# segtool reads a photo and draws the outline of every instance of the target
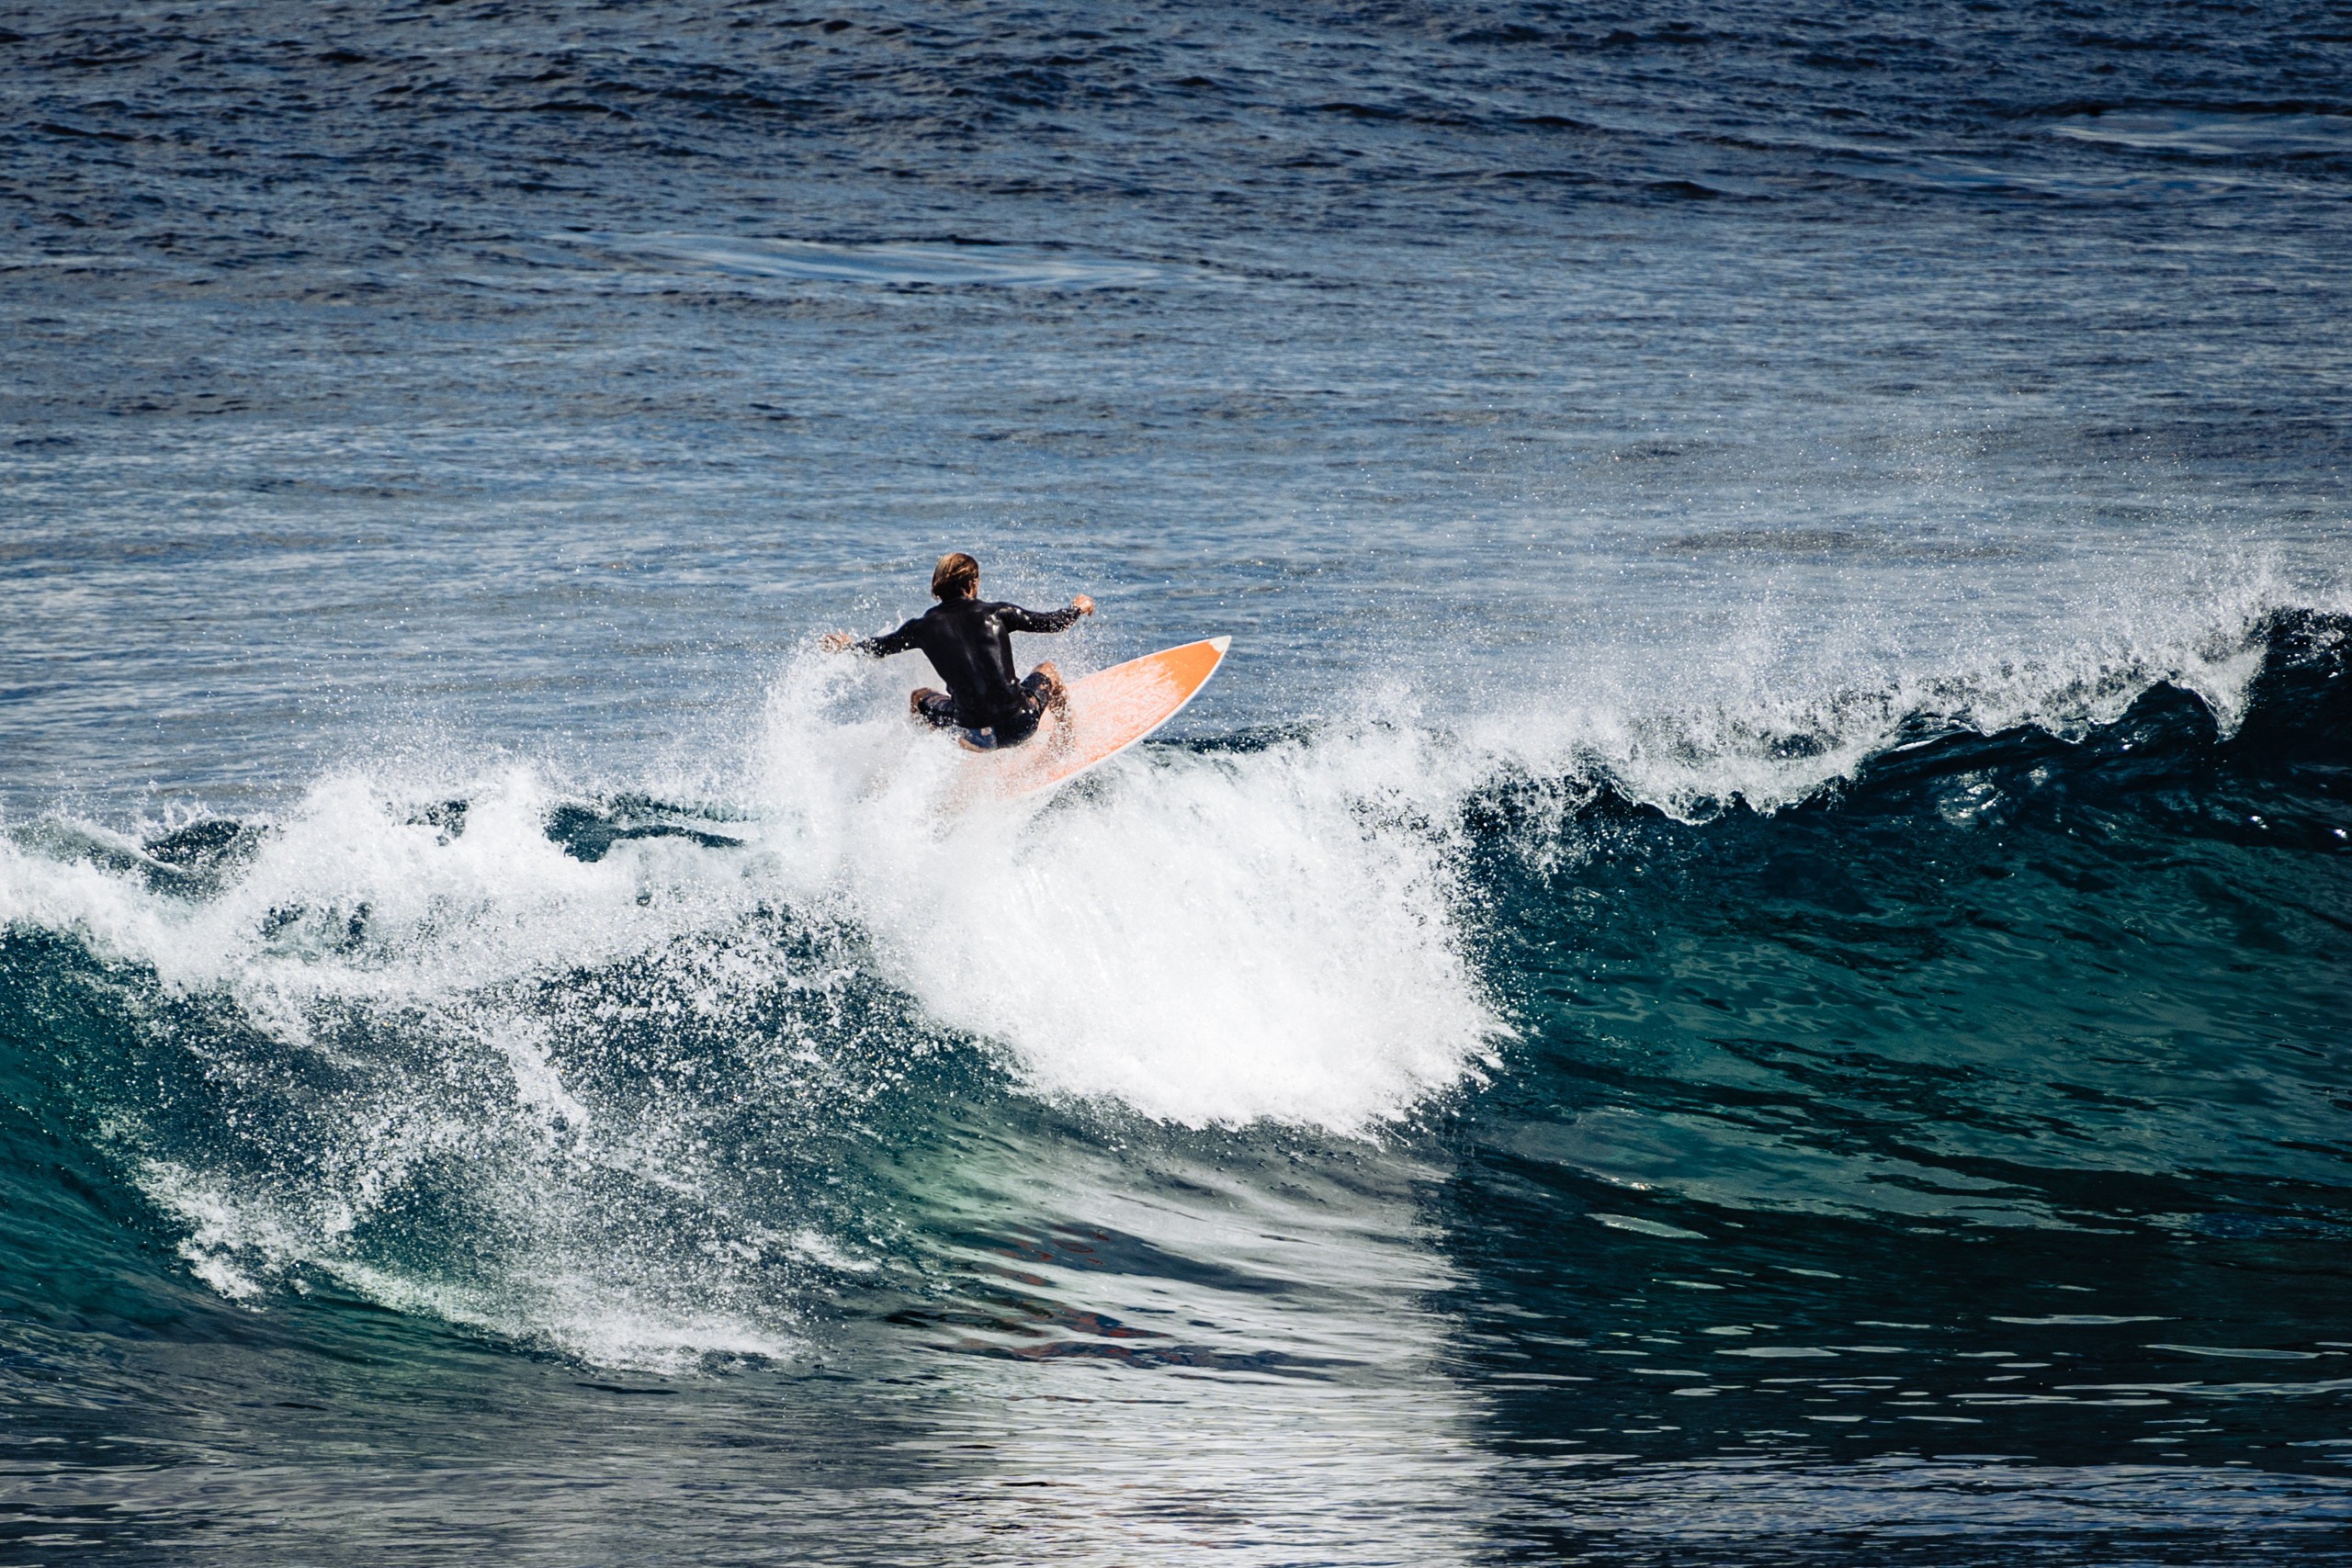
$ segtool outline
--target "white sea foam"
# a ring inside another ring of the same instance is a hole
[[[1503,1028],[1462,950],[1461,906],[1442,821],[1464,782],[1421,736],[1368,728],[1241,754],[1139,757],[1044,811],[1018,807],[961,810],[950,804],[965,758],[896,722],[823,725],[824,688],[804,671],[779,683],[758,772],[774,818],[826,845],[810,867],[838,884],[842,904],[871,935],[876,966],[939,1021],[998,1044],[1027,1082],[1041,1092],[1114,1100],[1148,1116],[1198,1125],[1270,1119],[1351,1134],[1396,1116],[1474,1071]],[[794,849],[768,840],[780,862]]]

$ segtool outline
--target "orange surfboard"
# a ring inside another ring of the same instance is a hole
[[[971,755],[965,760],[972,795],[1010,800],[1059,785],[1096,766],[1157,730],[1188,704],[1217,669],[1231,642],[1227,635],[1157,652],[1097,672],[1069,683],[1069,722],[1066,728],[1050,713],[1029,740],[1009,750]]]

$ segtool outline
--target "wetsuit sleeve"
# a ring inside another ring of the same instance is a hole
[[[1051,612],[1038,613],[1012,606],[1010,613],[1001,618],[1006,630],[1028,633],[1056,633],[1065,630],[1081,618],[1083,613],[1073,605]]]
[[[921,618],[909,620],[893,632],[878,637],[860,640],[852,644],[848,651],[874,658],[884,658],[918,648],[916,634],[921,625]]]

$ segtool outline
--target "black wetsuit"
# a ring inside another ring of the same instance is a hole
[[[993,745],[1017,744],[1035,731],[1044,708],[1039,684],[1016,680],[1010,639],[1012,632],[1057,633],[1076,623],[1083,613],[1075,607],[1036,614],[1010,604],[961,599],[943,602],[888,634],[854,643],[852,650],[877,658],[912,649],[922,649],[946,687],[949,702],[926,704],[922,716],[935,723],[983,733]]]

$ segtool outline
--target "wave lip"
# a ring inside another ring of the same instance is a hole
[[[2352,157],[2352,122],[2341,115],[2284,112],[2232,113],[2214,110],[2107,111],[2062,120],[2052,127],[2056,135],[2101,147],[2164,155],[2211,159],[2340,159]]]
[[[1038,247],[953,242],[947,244],[899,243],[848,244],[772,237],[600,231],[548,234],[542,238],[571,249],[597,249],[630,268],[658,267],[689,275],[733,279],[850,283],[881,287],[987,288],[1081,289],[1148,287],[1179,276],[1160,265]]]

